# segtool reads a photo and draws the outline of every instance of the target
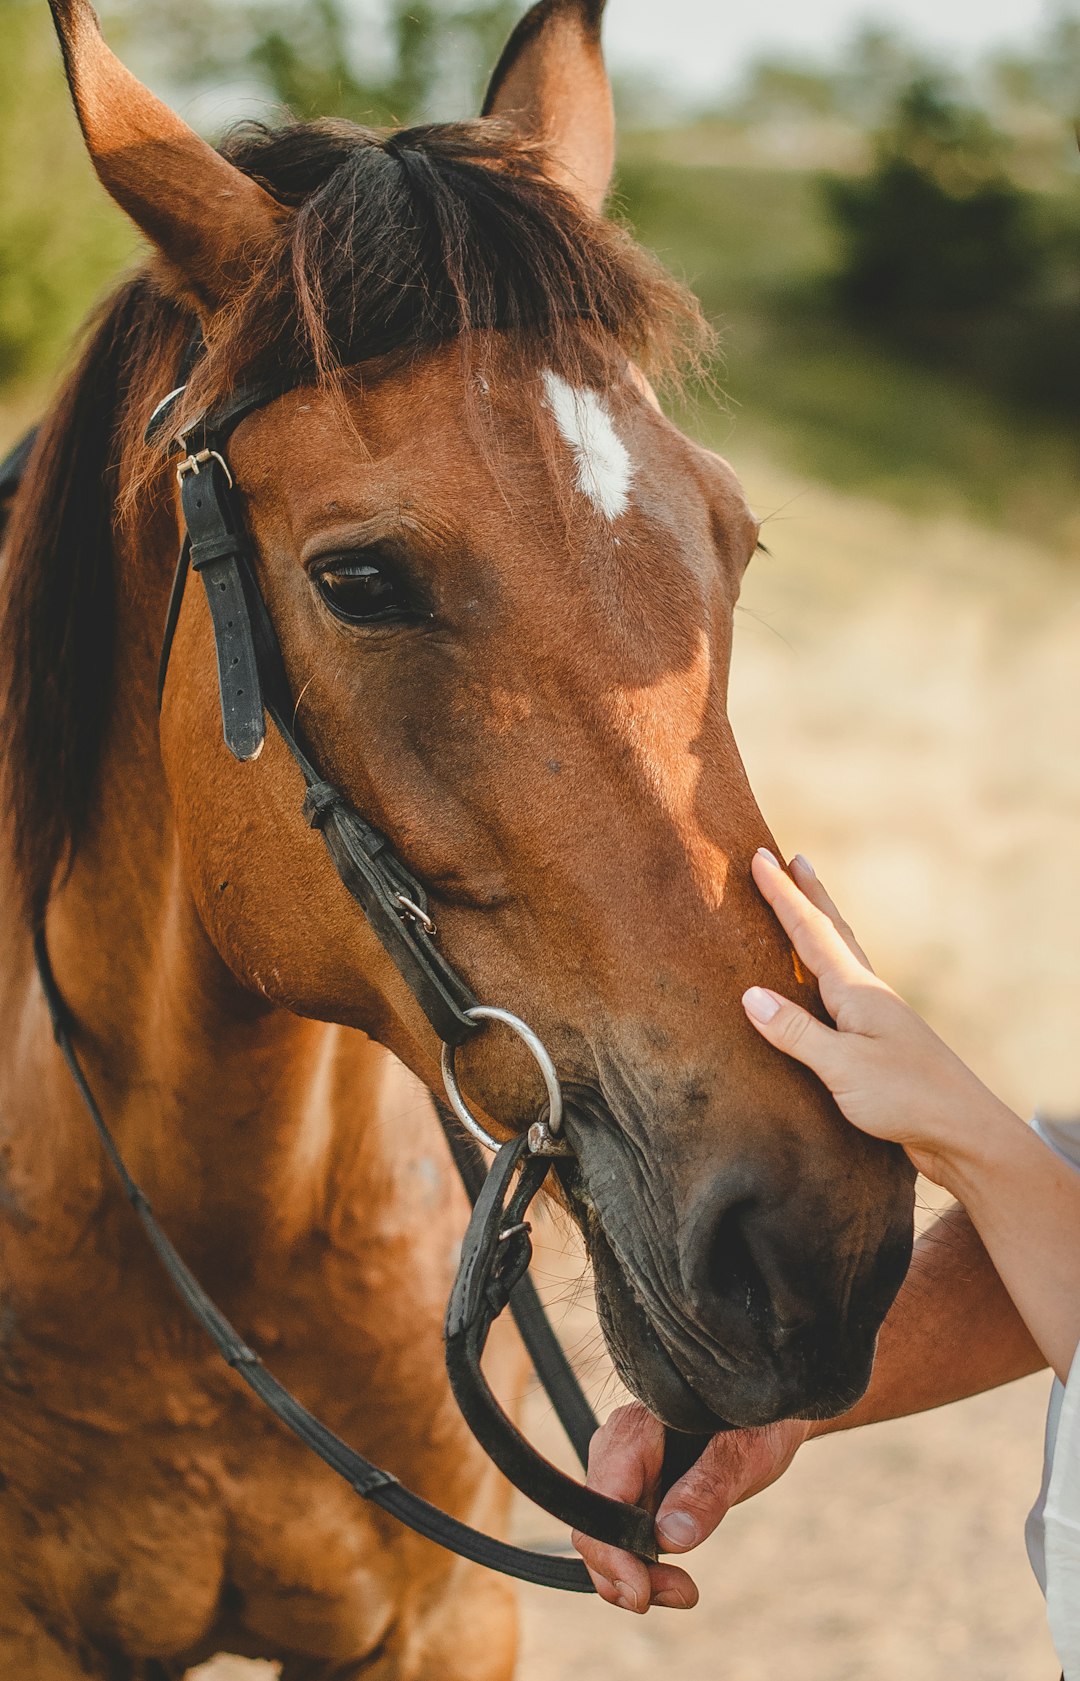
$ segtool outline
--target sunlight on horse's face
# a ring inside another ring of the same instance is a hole
[[[900,1155],[848,1129],[808,1076],[765,1046],[745,1022],[739,996],[753,982],[799,991],[791,954],[749,881],[750,856],[768,840],[725,714],[733,609],[758,528],[730,468],[677,433],[626,368],[600,369],[580,387],[543,367],[524,367],[495,336],[476,349],[468,376],[455,344],[366,380],[350,401],[352,427],[326,396],[299,390],[244,422],[230,446],[304,732],[324,766],[429,888],[441,946],[483,999],[520,1013],[544,1037],[566,1083],[577,1163],[558,1170],[593,1257],[609,1345],[625,1380],[668,1421],[691,1429],[842,1409],[867,1380],[877,1328],[907,1263],[911,1224],[910,1175]],[[164,719],[166,752],[208,928],[238,975],[291,1008],[365,1027],[433,1082],[432,1047],[408,995],[295,812],[295,777],[277,738],[268,739],[262,779],[272,798],[254,813],[243,772],[215,750],[216,708],[208,627],[192,614],[172,656],[178,697]],[[497,1029],[480,1034],[458,1057],[466,1093],[498,1125],[522,1126],[536,1113],[535,1073]]]

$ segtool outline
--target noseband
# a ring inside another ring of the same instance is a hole
[[[546,1180],[552,1156],[573,1154],[561,1132],[562,1094],[556,1070],[543,1044],[526,1024],[508,1012],[480,1004],[468,984],[440,952],[424,886],[322,771],[293,726],[296,710],[275,628],[256,579],[253,548],[226,452],[235,426],[290,388],[265,386],[237,392],[174,436],[184,532],[165,623],[158,678],[159,709],[189,570],[202,579],[213,625],[224,740],[238,761],[252,761],[262,749],[268,716],[304,778],[303,816],[321,834],[339,878],[365,916],[443,1044],[442,1068],[450,1110],[473,1137],[464,1136],[443,1104],[435,1103],[456,1164],[474,1205],[445,1321],[447,1375],[463,1416],[487,1455],[516,1487],[562,1522],[646,1559],[656,1559],[653,1517],[645,1510],[600,1496],[561,1472],[528,1443],[495,1399],[480,1364],[491,1325],[508,1304],[542,1383],[583,1466],[596,1422],[527,1274],[532,1251],[527,1211]],[[91,1090],[72,1040],[75,1027],[52,971],[42,927],[35,936],[35,960],[56,1039],[114,1170],[174,1288],[225,1359],[278,1419],[361,1495],[452,1553],[524,1580],[569,1591],[592,1592],[591,1580],[580,1560],[522,1549],[484,1535],[426,1502],[346,1445],[274,1378],[198,1283],[160,1226],[127,1168]],[[464,1101],[455,1076],[454,1051],[488,1022],[515,1032],[533,1055],[547,1088],[546,1112],[522,1135],[501,1143],[484,1130]],[[146,430],[147,443],[162,437],[185,387],[181,386],[157,407]],[[701,1439],[672,1437],[666,1468],[669,1479],[688,1464]],[[474,1139],[495,1153],[487,1175]]]

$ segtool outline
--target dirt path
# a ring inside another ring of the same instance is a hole
[[[762,462],[743,473],[758,510],[784,509],[766,531],[775,558],[758,558],[747,582],[737,638],[732,715],[756,791],[784,849],[806,851],[832,887],[882,972],[909,994],[982,1074],[1017,1106],[1080,1110],[1080,971],[1076,866],[1080,845],[1080,576],[1033,546],[944,520],[930,523],[789,480]],[[1058,1675],[1022,1547],[1022,1519],[1037,1484],[1045,1381],[1040,1378],[939,1414],[813,1445],[779,1486],[732,1516],[699,1558],[703,1606],[688,1617],[659,1612],[639,1621],[596,1604],[525,1591],[521,1681],[628,1681],[671,1674],[691,1681],[1051,1681]],[[592,1351],[595,1337],[578,1309],[570,1340]],[[532,1538],[545,1531],[534,1515],[520,1514],[518,1533]],[[541,1404],[530,1404],[537,1429],[548,1431]],[[559,1274],[568,1265],[549,1255],[546,1270]]]

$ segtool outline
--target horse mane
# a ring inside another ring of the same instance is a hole
[[[0,589],[0,730],[4,744],[0,770],[3,804],[13,831],[15,886],[33,923],[41,920],[59,864],[71,855],[90,814],[112,694],[115,602],[113,511],[118,495],[122,424],[131,387],[163,341],[176,340],[182,316],[144,273],[124,282],[87,324],[82,352],[36,436],[4,529]]]
[[[493,327],[522,335],[522,346],[571,376],[585,365],[585,346],[614,343],[655,378],[670,376],[705,349],[709,336],[695,300],[618,225],[595,216],[544,175],[542,151],[500,121],[484,120],[380,132],[337,121],[235,128],[220,149],[292,210],[245,291],[208,324],[206,348],[189,383],[186,410],[202,409],[247,379],[330,385],[367,359],[415,351]],[[149,269],[121,286],[96,317],[79,360],[40,431],[7,533],[0,601],[0,729],[3,733],[3,801],[14,823],[15,873],[29,919],[40,922],[59,870],[71,864],[92,809],[113,688],[116,523],[122,490],[119,458],[130,442],[132,396],[141,397],[148,365],[176,367],[196,325]],[[147,450],[128,490],[137,500],[161,462]]]
[[[276,199],[295,209],[245,292],[217,323],[193,398],[200,406],[249,375],[326,380],[363,361],[497,328],[532,339],[548,360],[571,367],[578,365],[584,328],[613,341],[662,381],[704,348],[708,335],[696,301],[616,223],[594,215],[544,174],[542,150],[502,122],[490,118],[466,123],[429,125],[386,133],[334,120],[270,128],[253,122],[237,126],[221,148],[230,161],[260,181]]]

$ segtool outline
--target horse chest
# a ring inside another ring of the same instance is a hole
[[[150,1656],[198,1653],[207,1645],[272,1654],[297,1649],[341,1663],[373,1651],[389,1638],[409,1641],[430,1617],[450,1562],[417,1542],[353,1493],[276,1423],[178,1318],[167,1335],[131,1341],[129,1329],[107,1311],[78,1356],[63,1360],[15,1330],[6,1351],[0,1430],[0,1463],[8,1482],[0,1497],[0,1553],[18,1560],[19,1587],[54,1610],[58,1602],[76,1627],[107,1646]],[[370,1289],[357,1290],[353,1268],[328,1256],[320,1268],[321,1304],[258,1292],[260,1310],[240,1317],[271,1368],[339,1432],[407,1482],[467,1518],[492,1509],[493,1476],[470,1441],[442,1378],[435,1288],[406,1315],[374,1308]]]
[[[163,1394],[161,1417],[133,1428],[106,1429],[103,1414],[91,1424],[57,1423],[30,1432],[17,1426],[3,1456],[13,1471],[0,1501],[1,1550],[16,1563],[19,1589],[101,1645],[143,1656],[167,1658],[227,1647],[273,1656],[293,1650],[335,1663],[357,1661],[392,1638],[409,1641],[427,1616],[420,1605],[450,1566],[363,1502],[272,1424],[254,1413],[245,1396],[221,1397],[192,1387]]]

